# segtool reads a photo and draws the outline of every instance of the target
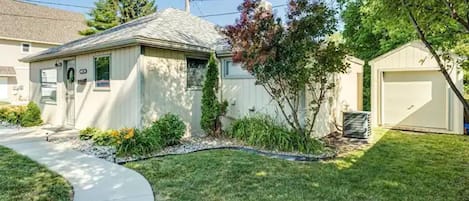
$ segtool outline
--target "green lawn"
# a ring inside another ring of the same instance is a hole
[[[57,174],[52,172],[28,158],[17,153],[7,148],[0,146],[0,201],[66,201],[71,200],[72,192],[72,188],[66,180]]]
[[[176,156],[126,164],[126,166],[136,170],[144,175],[150,182],[156,195],[167,200],[211,200],[238,201],[251,200],[259,201],[266,200],[340,200],[348,201],[353,200],[394,200],[398,201],[407,200],[411,201],[420,200],[469,200],[469,136],[403,134],[396,131],[379,131],[387,133],[374,146],[365,151],[358,151],[333,161],[318,163],[306,163],[292,162],[268,158],[238,151],[217,151],[203,152],[181,156]]]

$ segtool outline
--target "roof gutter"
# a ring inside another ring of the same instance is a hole
[[[35,62],[47,60],[54,59],[62,57],[67,57],[85,54],[100,51],[135,45],[140,45],[138,44],[154,47],[165,49],[180,51],[184,51],[210,53],[214,51],[213,49],[201,46],[162,40],[149,38],[141,36],[136,36],[136,37],[128,39],[108,42],[78,49],[66,51],[60,51],[55,53],[40,55],[40,52],[38,56],[32,55],[21,59],[18,61],[25,62]]]
[[[86,47],[78,49],[66,51],[60,51],[55,53],[40,55],[34,56],[36,55],[34,55],[19,59],[19,61],[24,62],[30,62],[28,63],[42,61],[52,59],[63,57],[67,57],[79,55],[93,52],[106,50],[113,49],[119,47],[125,47],[138,44],[137,42],[138,41],[133,38],[129,39],[122,40],[108,42],[106,43],[98,44],[88,47]]]

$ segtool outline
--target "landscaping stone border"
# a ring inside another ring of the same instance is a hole
[[[309,162],[314,162],[324,160],[328,160],[336,158],[339,152],[335,151],[330,153],[326,153],[319,155],[303,155],[289,154],[269,152],[247,147],[235,146],[221,146],[219,147],[205,148],[199,149],[184,153],[177,153],[159,154],[152,156],[143,157],[130,159],[131,160],[121,160],[115,161],[118,165],[123,165],[130,162],[134,162],[143,161],[155,158],[161,158],[169,156],[177,156],[190,154],[199,152],[215,150],[235,150],[242,151],[259,155],[271,158],[281,159],[290,161]]]

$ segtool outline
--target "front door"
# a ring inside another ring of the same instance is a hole
[[[66,104],[66,126],[74,127],[75,125],[75,72],[75,60],[68,60],[64,62],[64,82],[66,90],[65,92]]]

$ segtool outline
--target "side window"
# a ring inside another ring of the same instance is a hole
[[[234,63],[234,62],[230,60],[226,60],[224,64],[224,77],[227,78],[253,78],[252,74],[247,71],[246,69],[242,68],[242,67],[241,63]]]
[[[31,49],[31,44],[29,43],[21,43],[21,52],[24,53],[30,53]]]
[[[110,68],[111,62],[110,57],[108,54],[107,56],[103,56],[95,57],[94,59],[95,79],[95,87],[98,88],[110,88]]]
[[[195,90],[199,90],[202,88],[205,74],[206,68],[208,62],[207,60],[195,59],[187,59],[187,88],[190,89]]]
[[[40,72],[40,79],[41,89],[40,87],[41,93],[41,102],[44,102],[55,103],[57,98],[57,70],[56,68],[52,68],[50,69],[41,69]]]

